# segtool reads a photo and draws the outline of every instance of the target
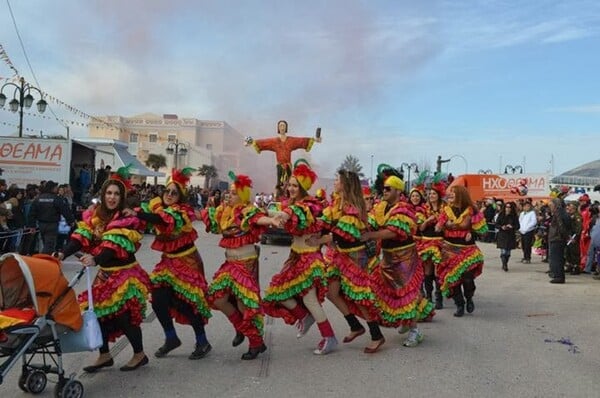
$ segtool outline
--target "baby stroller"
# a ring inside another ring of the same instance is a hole
[[[82,316],[73,287],[85,273],[85,266],[69,283],[61,272],[59,260],[47,255],[24,256],[14,253],[8,253],[0,256],[0,362],[0,385],[14,364],[22,357],[22,369],[18,384],[23,391],[38,395],[45,389],[47,382],[47,374],[57,374],[58,378],[54,393],[54,397],[74,397],[79,398],[83,396],[83,384],[75,379],[75,372],[66,378],[63,367],[60,337],[66,333],[78,331],[82,326]],[[41,360],[42,364],[33,362],[34,358]]]

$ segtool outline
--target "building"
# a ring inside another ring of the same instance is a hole
[[[561,174],[551,179],[552,186],[561,186],[565,185],[570,187],[573,192],[581,194],[586,193],[590,193],[594,191],[594,188],[600,184],[600,160],[589,162]]]
[[[167,162],[167,167],[160,170],[169,174],[172,167],[190,167],[199,168],[203,165],[211,165],[216,167],[218,175],[217,180],[227,180],[227,172],[231,170],[238,172],[245,156],[247,162],[253,154],[244,148],[242,135],[224,121],[200,120],[193,118],[180,118],[174,114],[157,115],[150,112],[132,117],[114,116],[104,116],[93,119],[89,125],[90,137],[99,138],[110,138],[128,143],[130,152],[144,164],[150,154],[160,154],[165,155]],[[194,185],[203,185],[204,177],[194,176],[191,182]],[[159,179],[159,183],[164,183],[164,179]],[[166,149],[171,149],[170,154]]]

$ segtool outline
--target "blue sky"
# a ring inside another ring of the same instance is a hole
[[[182,117],[225,120],[245,135],[257,137],[273,136],[277,119],[288,119],[292,135],[312,135],[318,125],[322,127],[323,143],[314,147],[311,157],[321,175],[332,174],[347,154],[358,156],[368,177],[371,162],[399,165],[403,162],[434,166],[437,155],[453,159],[444,169],[459,174],[483,169],[502,170],[506,164],[523,166],[527,172],[553,171],[558,174],[600,157],[600,78],[600,2],[594,1],[313,1],[115,1],[9,1],[36,77],[43,90],[89,114],[131,116],[146,112],[175,113]],[[5,1],[0,6],[0,42],[21,75],[33,82]],[[26,115],[25,125],[60,133],[66,129],[57,122]],[[0,128],[6,132],[19,122],[15,115],[0,109]],[[52,108],[59,118],[86,122],[59,105]],[[12,71],[0,60],[0,77],[12,77]],[[73,135],[85,135],[87,130],[73,126]]]

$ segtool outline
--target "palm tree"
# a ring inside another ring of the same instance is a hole
[[[354,172],[357,174],[360,179],[364,178],[364,174],[362,171],[362,167],[359,162],[358,158],[352,155],[347,155],[338,170],[343,169]]]
[[[165,155],[152,153],[150,154],[149,154],[147,160],[146,158],[145,164],[156,172],[161,168],[167,166],[166,159]],[[158,177],[154,176],[154,184],[156,187],[157,183],[157,178]]]
[[[198,170],[198,175],[204,176],[205,177],[204,182],[204,189],[208,189],[210,185],[210,181],[218,176],[217,170],[215,166],[203,164]]]

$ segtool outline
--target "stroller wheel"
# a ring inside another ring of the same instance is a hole
[[[26,379],[25,384],[27,391],[33,394],[38,394],[42,392],[45,388],[47,383],[47,378],[45,373],[41,370],[34,370],[27,375]]]
[[[83,396],[84,390],[82,383],[77,380],[67,380],[64,384],[58,383],[55,388],[54,394],[55,398],[80,398]]]
[[[22,373],[18,381],[18,385],[21,390],[25,392],[29,392],[28,387],[27,389],[26,381],[29,374],[30,373]]]

